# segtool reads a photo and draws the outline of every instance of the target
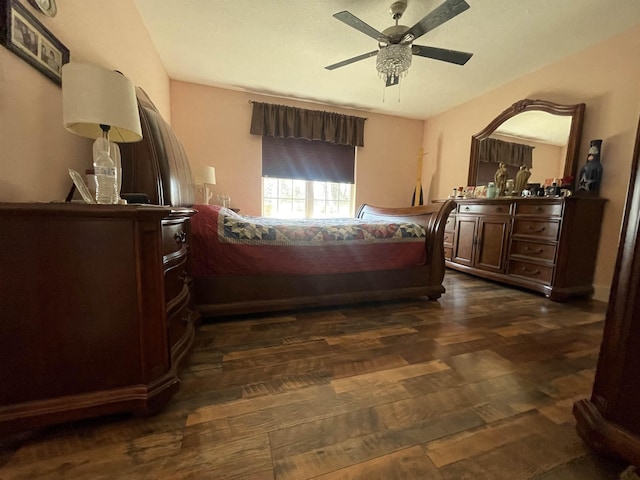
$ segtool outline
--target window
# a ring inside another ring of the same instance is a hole
[[[290,179],[263,177],[263,192],[262,215],[266,217],[291,218],[312,218],[351,217],[354,213],[354,185],[346,183],[325,182]]]
[[[355,146],[339,145],[326,142],[287,138],[262,137],[262,174],[263,178],[262,203],[262,215],[268,217],[293,218],[312,218],[345,217],[353,216],[354,210]]]

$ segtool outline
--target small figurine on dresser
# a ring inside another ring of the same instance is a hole
[[[602,142],[601,139],[591,141],[586,163],[580,171],[577,192],[588,192],[593,195],[598,195],[602,176],[602,166],[600,162],[600,154]]]
[[[499,162],[499,167],[494,176],[494,178],[497,194],[496,196],[504,196],[505,192],[506,185],[508,173],[507,168],[505,163]]]
[[[521,165],[516,175],[515,186],[515,194],[520,195],[525,188],[529,178],[532,174],[526,165]]]

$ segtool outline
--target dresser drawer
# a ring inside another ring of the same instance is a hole
[[[508,266],[508,275],[510,275],[528,279],[542,284],[549,285],[551,284],[553,273],[553,266],[547,266],[510,259]]]
[[[520,218],[516,218],[514,222],[513,235],[520,235],[538,238],[548,240],[557,240],[560,225],[559,221],[555,221],[551,220],[545,221],[528,220]]]
[[[193,313],[186,305],[185,307],[176,312],[168,317],[167,322],[167,338],[169,347],[173,349],[179,342],[184,341],[184,339],[193,317]]]
[[[507,202],[497,204],[459,204],[458,209],[458,213],[469,214],[498,215],[509,215],[511,208],[511,203]]]
[[[187,257],[185,256],[179,261],[174,263],[165,270],[165,301],[168,306],[176,301],[179,296],[184,295],[185,288],[189,292],[188,288],[190,280],[187,267]]]
[[[444,244],[447,245],[453,245],[453,241],[455,233],[453,232],[444,232]]]
[[[163,223],[162,234],[163,252],[163,256],[167,257],[178,252],[185,251],[189,241],[184,222],[180,221],[172,222]]]
[[[556,246],[555,244],[545,244],[532,242],[524,240],[512,240],[510,256],[519,256],[552,262],[555,260]]]
[[[525,201],[516,203],[515,215],[526,215],[551,216],[561,216],[562,212],[562,204],[559,203],[555,204],[545,204],[533,203],[529,204]]]
[[[447,218],[447,219],[444,230],[447,231],[454,231],[455,229],[455,216],[451,215]]]
[[[453,249],[454,248],[445,246],[444,249],[444,256],[446,260],[452,260],[453,253]]]

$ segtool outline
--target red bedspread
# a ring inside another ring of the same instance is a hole
[[[256,274],[303,274],[308,275],[394,269],[422,265],[426,260],[424,227],[411,223],[391,223],[365,221],[358,219],[337,219],[289,220],[242,216],[222,207],[210,205],[196,205],[198,213],[192,217],[192,252],[194,276]]]

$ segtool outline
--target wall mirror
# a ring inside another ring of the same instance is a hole
[[[585,104],[566,105],[540,100],[525,99],[517,102],[505,110],[487,125],[483,130],[472,137],[468,181],[468,185],[482,185],[492,181],[500,159],[488,158],[483,153],[487,145],[481,143],[488,139],[500,140],[521,146],[526,145],[533,147],[530,183],[541,183],[550,178],[575,177],[577,167]],[[508,167],[510,178],[515,178],[515,174],[520,166],[517,160],[513,159]]]

